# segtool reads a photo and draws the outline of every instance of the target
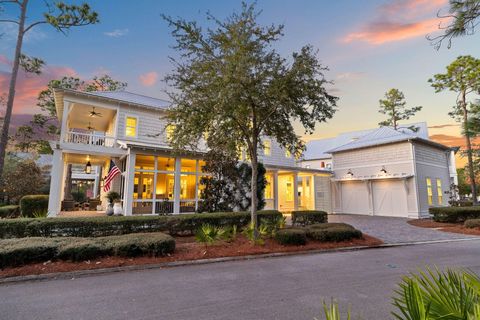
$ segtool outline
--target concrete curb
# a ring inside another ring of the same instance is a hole
[[[453,242],[476,241],[480,241],[480,238],[458,238],[460,239],[439,240],[383,244],[371,246],[357,246],[329,249],[321,249],[290,252],[283,252],[241,256],[225,257],[205,259],[166,262],[157,264],[137,265],[95,269],[53,273],[35,275],[19,276],[4,278],[0,278],[0,285],[5,285],[33,281],[39,281],[63,279],[74,279],[78,277],[128,271],[137,271],[166,268],[209,264],[222,262],[239,261],[301,255],[346,252],[374,249],[379,249],[399,247],[445,243]]]

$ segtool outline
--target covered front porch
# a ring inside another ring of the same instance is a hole
[[[267,166],[267,170],[266,175],[267,185],[265,189],[265,198],[266,204],[265,209],[276,210],[287,212],[299,210],[320,210],[331,211],[330,187],[330,181],[331,173],[320,170],[316,170],[300,168],[284,168]]]

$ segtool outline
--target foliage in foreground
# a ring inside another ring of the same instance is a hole
[[[393,300],[393,305],[395,309],[392,314],[396,320],[480,320],[480,278],[472,272],[464,270],[459,270],[447,269],[444,271],[427,267],[425,270],[421,270],[417,273],[406,276],[402,279],[394,293]],[[328,307],[324,302],[324,312],[326,320],[341,320],[337,303],[333,302]],[[350,314],[348,314],[346,319],[350,319]]]

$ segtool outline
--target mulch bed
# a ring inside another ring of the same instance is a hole
[[[28,275],[36,275],[41,274],[105,268],[134,265],[140,265],[157,264],[165,262],[193,260],[212,258],[239,256],[284,252],[306,251],[311,250],[340,248],[356,246],[373,246],[382,244],[381,240],[364,234],[363,239],[357,239],[334,243],[324,243],[316,241],[309,241],[305,246],[286,246],[278,244],[275,240],[269,239],[265,240],[264,245],[253,245],[242,235],[238,235],[234,241],[230,242],[219,242],[209,246],[205,254],[205,245],[196,243],[194,237],[176,237],[176,249],[174,254],[166,257],[148,257],[148,256],[132,258],[112,257],[105,257],[94,260],[81,262],[59,261],[51,261],[12,268],[6,268],[0,271],[0,278]]]
[[[476,235],[480,236],[480,228],[468,228],[464,227],[463,223],[444,223],[436,222],[431,219],[419,219],[415,220],[409,220],[408,223],[414,226],[425,228],[431,228],[446,232],[456,233],[470,235]]]

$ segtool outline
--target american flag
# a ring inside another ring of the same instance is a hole
[[[122,174],[121,173],[119,169],[111,159],[110,164],[110,166],[108,174],[105,178],[103,190],[105,191],[103,192],[108,192],[111,188],[112,181],[118,174]]]

